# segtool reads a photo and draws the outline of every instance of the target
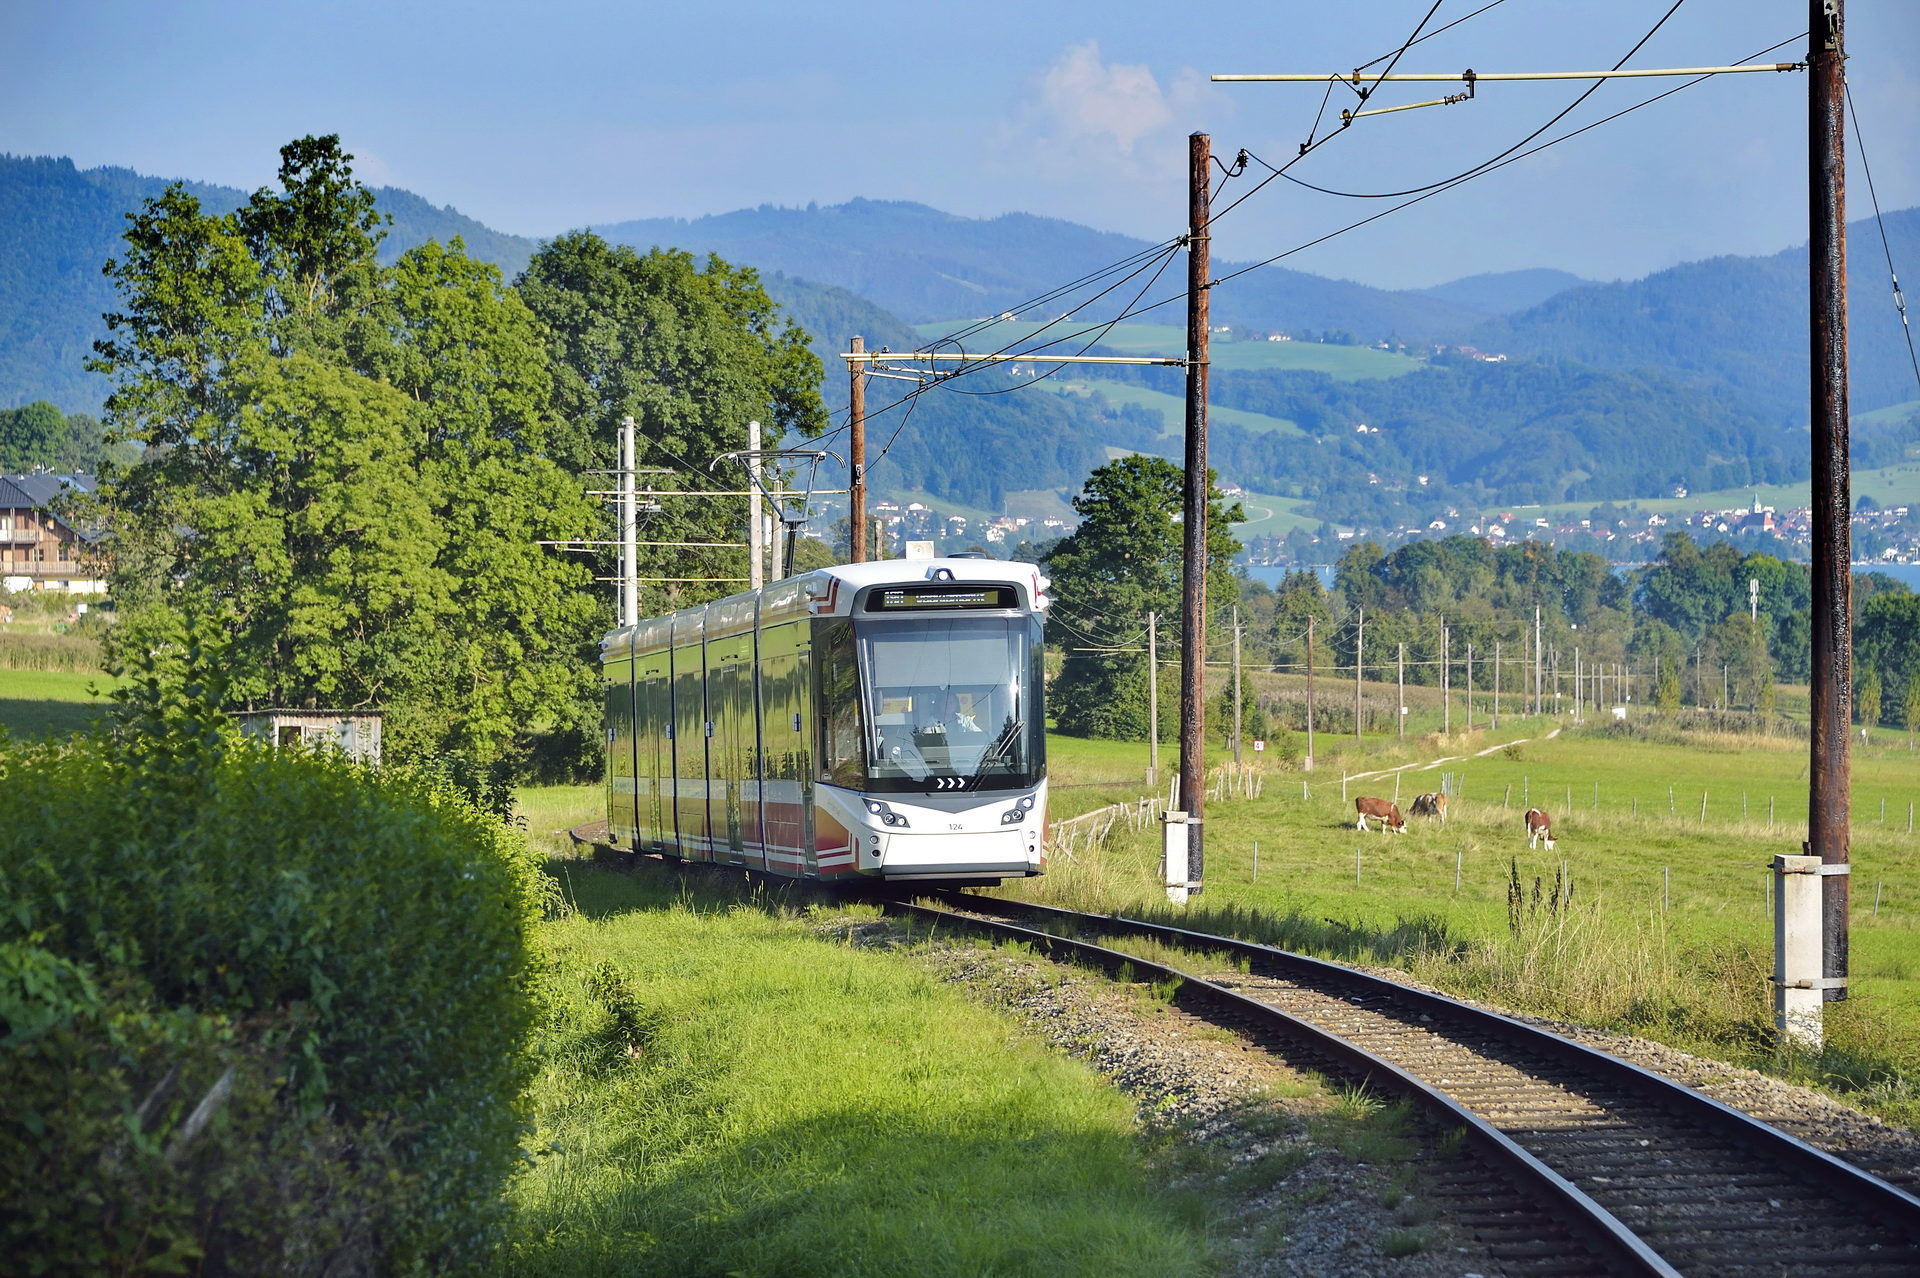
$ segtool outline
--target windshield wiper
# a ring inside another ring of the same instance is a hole
[[[984,752],[972,778],[974,785],[969,788],[977,788],[979,782],[984,779],[985,770],[1011,747],[1018,739],[1025,726],[1023,719],[1009,719],[1006,727],[992,745]]]

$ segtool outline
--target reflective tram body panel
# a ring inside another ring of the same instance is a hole
[[[614,632],[602,642],[608,745],[607,795],[610,837],[617,846],[804,877],[992,880],[1041,873],[1046,791],[1041,629],[1045,581],[1035,566],[970,558],[852,565],[818,571]]]

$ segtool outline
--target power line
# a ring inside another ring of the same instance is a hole
[[[1856,148],[1866,177],[1876,224],[1883,247],[1892,284],[1892,290],[1915,375],[1916,383],[1920,383],[1920,356],[1916,356],[1914,340],[1908,320],[1904,296],[1899,283],[1875,188],[1849,86],[1844,86],[1848,112],[1853,122]]]
[[[1423,192],[1395,205],[1212,281],[1215,286],[1323,243],[1511,164],[1518,162],[1645,107],[1712,79],[1712,75],[1701,75],[1538,145],[1460,175],[1443,185]],[[1807,33],[1803,32],[1748,56],[1749,61],[1806,38]]]
[[[1558,123],[1595,93],[1606,82],[1600,79],[1580,93],[1571,103],[1514,144],[1481,164],[1446,179],[1397,191],[1383,192],[1349,192],[1323,187],[1285,173],[1284,168],[1275,172],[1275,176],[1285,177],[1289,182],[1320,193],[1344,198],[1365,199],[1387,199],[1398,198],[1440,188],[1485,169],[1520,149]],[[1663,16],[1610,69],[1617,71],[1641,49],[1666,23],[1686,0],[1676,0]]]

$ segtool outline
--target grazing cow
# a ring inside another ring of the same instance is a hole
[[[1436,817],[1445,825],[1449,801],[1447,794],[1440,792],[1432,792],[1419,795],[1412,801],[1411,814]]]
[[[1363,831],[1368,830],[1367,817],[1373,817],[1379,820],[1383,828],[1398,834],[1406,833],[1406,823],[1396,803],[1386,799],[1362,796],[1356,798],[1355,805],[1358,816],[1356,828]]]
[[[1530,850],[1535,847],[1536,841],[1543,840],[1547,851],[1553,850],[1555,841],[1552,835],[1549,816],[1544,810],[1529,808],[1524,815]]]

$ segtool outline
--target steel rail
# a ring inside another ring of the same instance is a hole
[[[1458,1128],[1482,1155],[1506,1172],[1543,1207],[1563,1212],[1560,1221],[1585,1242],[1610,1274],[1656,1278],[1682,1278],[1681,1274],[1618,1218],[1491,1123],[1403,1068],[1337,1035],[1275,1007],[1170,966],[1082,940],[1025,927],[1009,921],[980,919],[918,903],[887,901],[883,908],[947,926],[1012,935],[1046,953],[1065,951],[1112,974],[1125,969],[1180,981],[1181,996],[1199,996],[1248,1018],[1279,1029],[1384,1089],[1413,1100],[1444,1125]],[[940,891],[937,897],[962,900],[967,908],[1004,902]],[[1029,907],[1087,921],[1106,922],[1103,916]],[[1189,936],[1213,944],[1228,938],[1203,938],[1198,933]]]
[[[1089,925],[1238,954],[1310,974],[1313,978],[1356,984],[1428,1015],[1437,1013],[1463,1021],[1499,1039],[1516,1042],[1567,1066],[1582,1068],[1701,1120],[1704,1126],[1739,1143],[1775,1156],[1805,1177],[1850,1197],[1864,1212],[1881,1215],[1899,1230],[1920,1242],[1920,1197],[1715,1099],[1601,1049],[1582,1044],[1508,1016],[1335,963],[1257,943],[1117,916],[1105,916],[967,895],[967,906],[1000,912],[1003,906]]]

